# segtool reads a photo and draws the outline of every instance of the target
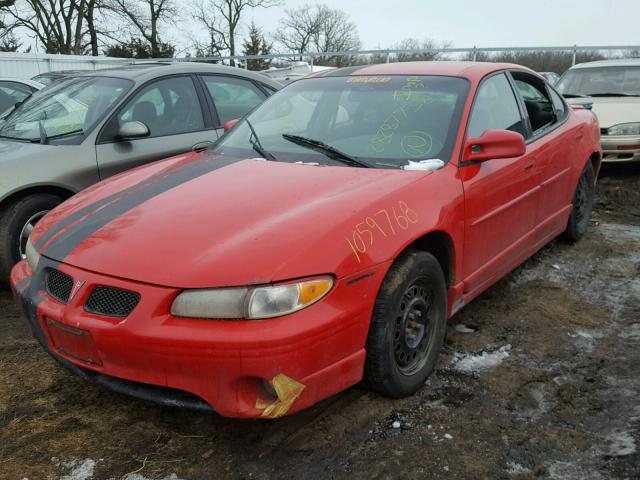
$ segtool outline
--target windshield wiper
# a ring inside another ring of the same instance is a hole
[[[249,141],[253,149],[260,155],[264,158],[268,160],[277,160],[275,156],[265,150],[260,141],[256,133],[254,128],[247,118],[245,121],[249,127],[251,131],[251,135]]]
[[[38,122],[39,133],[40,133],[39,141],[42,145],[47,143],[47,136],[45,128],[42,120],[41,118]]]
[[[284,139],[296,144],[319,152],[334,160],[340,161],[345,164],[350,166],[364,168],[369,168],[369,165],[321,141],[312,139],[297,135],[287,134],[281,134]]]
[[[2,138],[19,141],[24,142],[30,142],[31,140],[27,138],[19,137],[15,137],[11,136],[3,135],[0,134],[0,138]],[[38,140],[39,142],[39,139]]]
[[[78,129],[67,132],[62,133],[49,136],[42,137],[43,132],[41,128],[41,138],[35,138],[29,139],[30,142],[35,143],[47,144],[50,140],[84,133],[84,129]]]
[[[630,94],[619,92],[618,93],[612,92],[607,92],[603,93],[596,93],[589,95],[592,97],[636,97],[640,96],[640,95],[636,94]]]

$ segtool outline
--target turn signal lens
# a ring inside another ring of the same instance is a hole
[[[311,304],[325,295],[332,286],[332,281],[329,279],[322,279],[301,283],[299,289],[299,303],[303,305]]]

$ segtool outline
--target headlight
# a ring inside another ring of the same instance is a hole
[[[265,319],[289,314],[307,307],[324,297],[330,291],[334,280],[330,277],[322,277],[294,283],[264,286],[193,290],[187,290],[178,295],[172,305],[171,312],[173,316],[193,318],[228,319]]]
[[[30,236],[26,243],[25,253],[27,262],[32,272],[35,272],[38,263],[40,258],[39,254],[33,245]]]
[[[625,135],[640,135],[640,122],[631,123],[619,124],[611,127],[607,129],[607,133],[612,136]]]

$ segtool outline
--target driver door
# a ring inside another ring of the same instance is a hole
[[[108,121],[102,131],[96,147],[97,159],[101,179],[105,178],[146,163],[204,147],[216,141],[219,135],[212,126],[197,89],[194,80],[190,75],[165,77],[147,84],[136,91],[128,101]],[[149,137],[126,140],[118,140],[118,131],[123,124],[132,121],[140,121],[149,128],[150,133]]]
[[[464,283],[464,292],[469,295],[482,290],[513,268],[515,259],[523,255],[523,244],[530,242],[536,223],[536,211],[538,202],[539,180],[536,168],[536,158],[528,145],[525,155],[513,158],[493,159],[480,163],[460,166],[465,198]],[[527,128],[510,81],[504,73],[498,73],[484,80],[479,87],[469,121],[467,138],[478,138],[485,130],[500,129],[515,131],[528,137]]]

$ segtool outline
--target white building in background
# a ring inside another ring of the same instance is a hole
[[[316,72],[335,69],[335,67],[319,66],[311,66],[308,62],[301,61],[293,62],[287,67],[279,68],[273,68],[259,72],[281,83],[286,84],[303,77],[311,73]]]

